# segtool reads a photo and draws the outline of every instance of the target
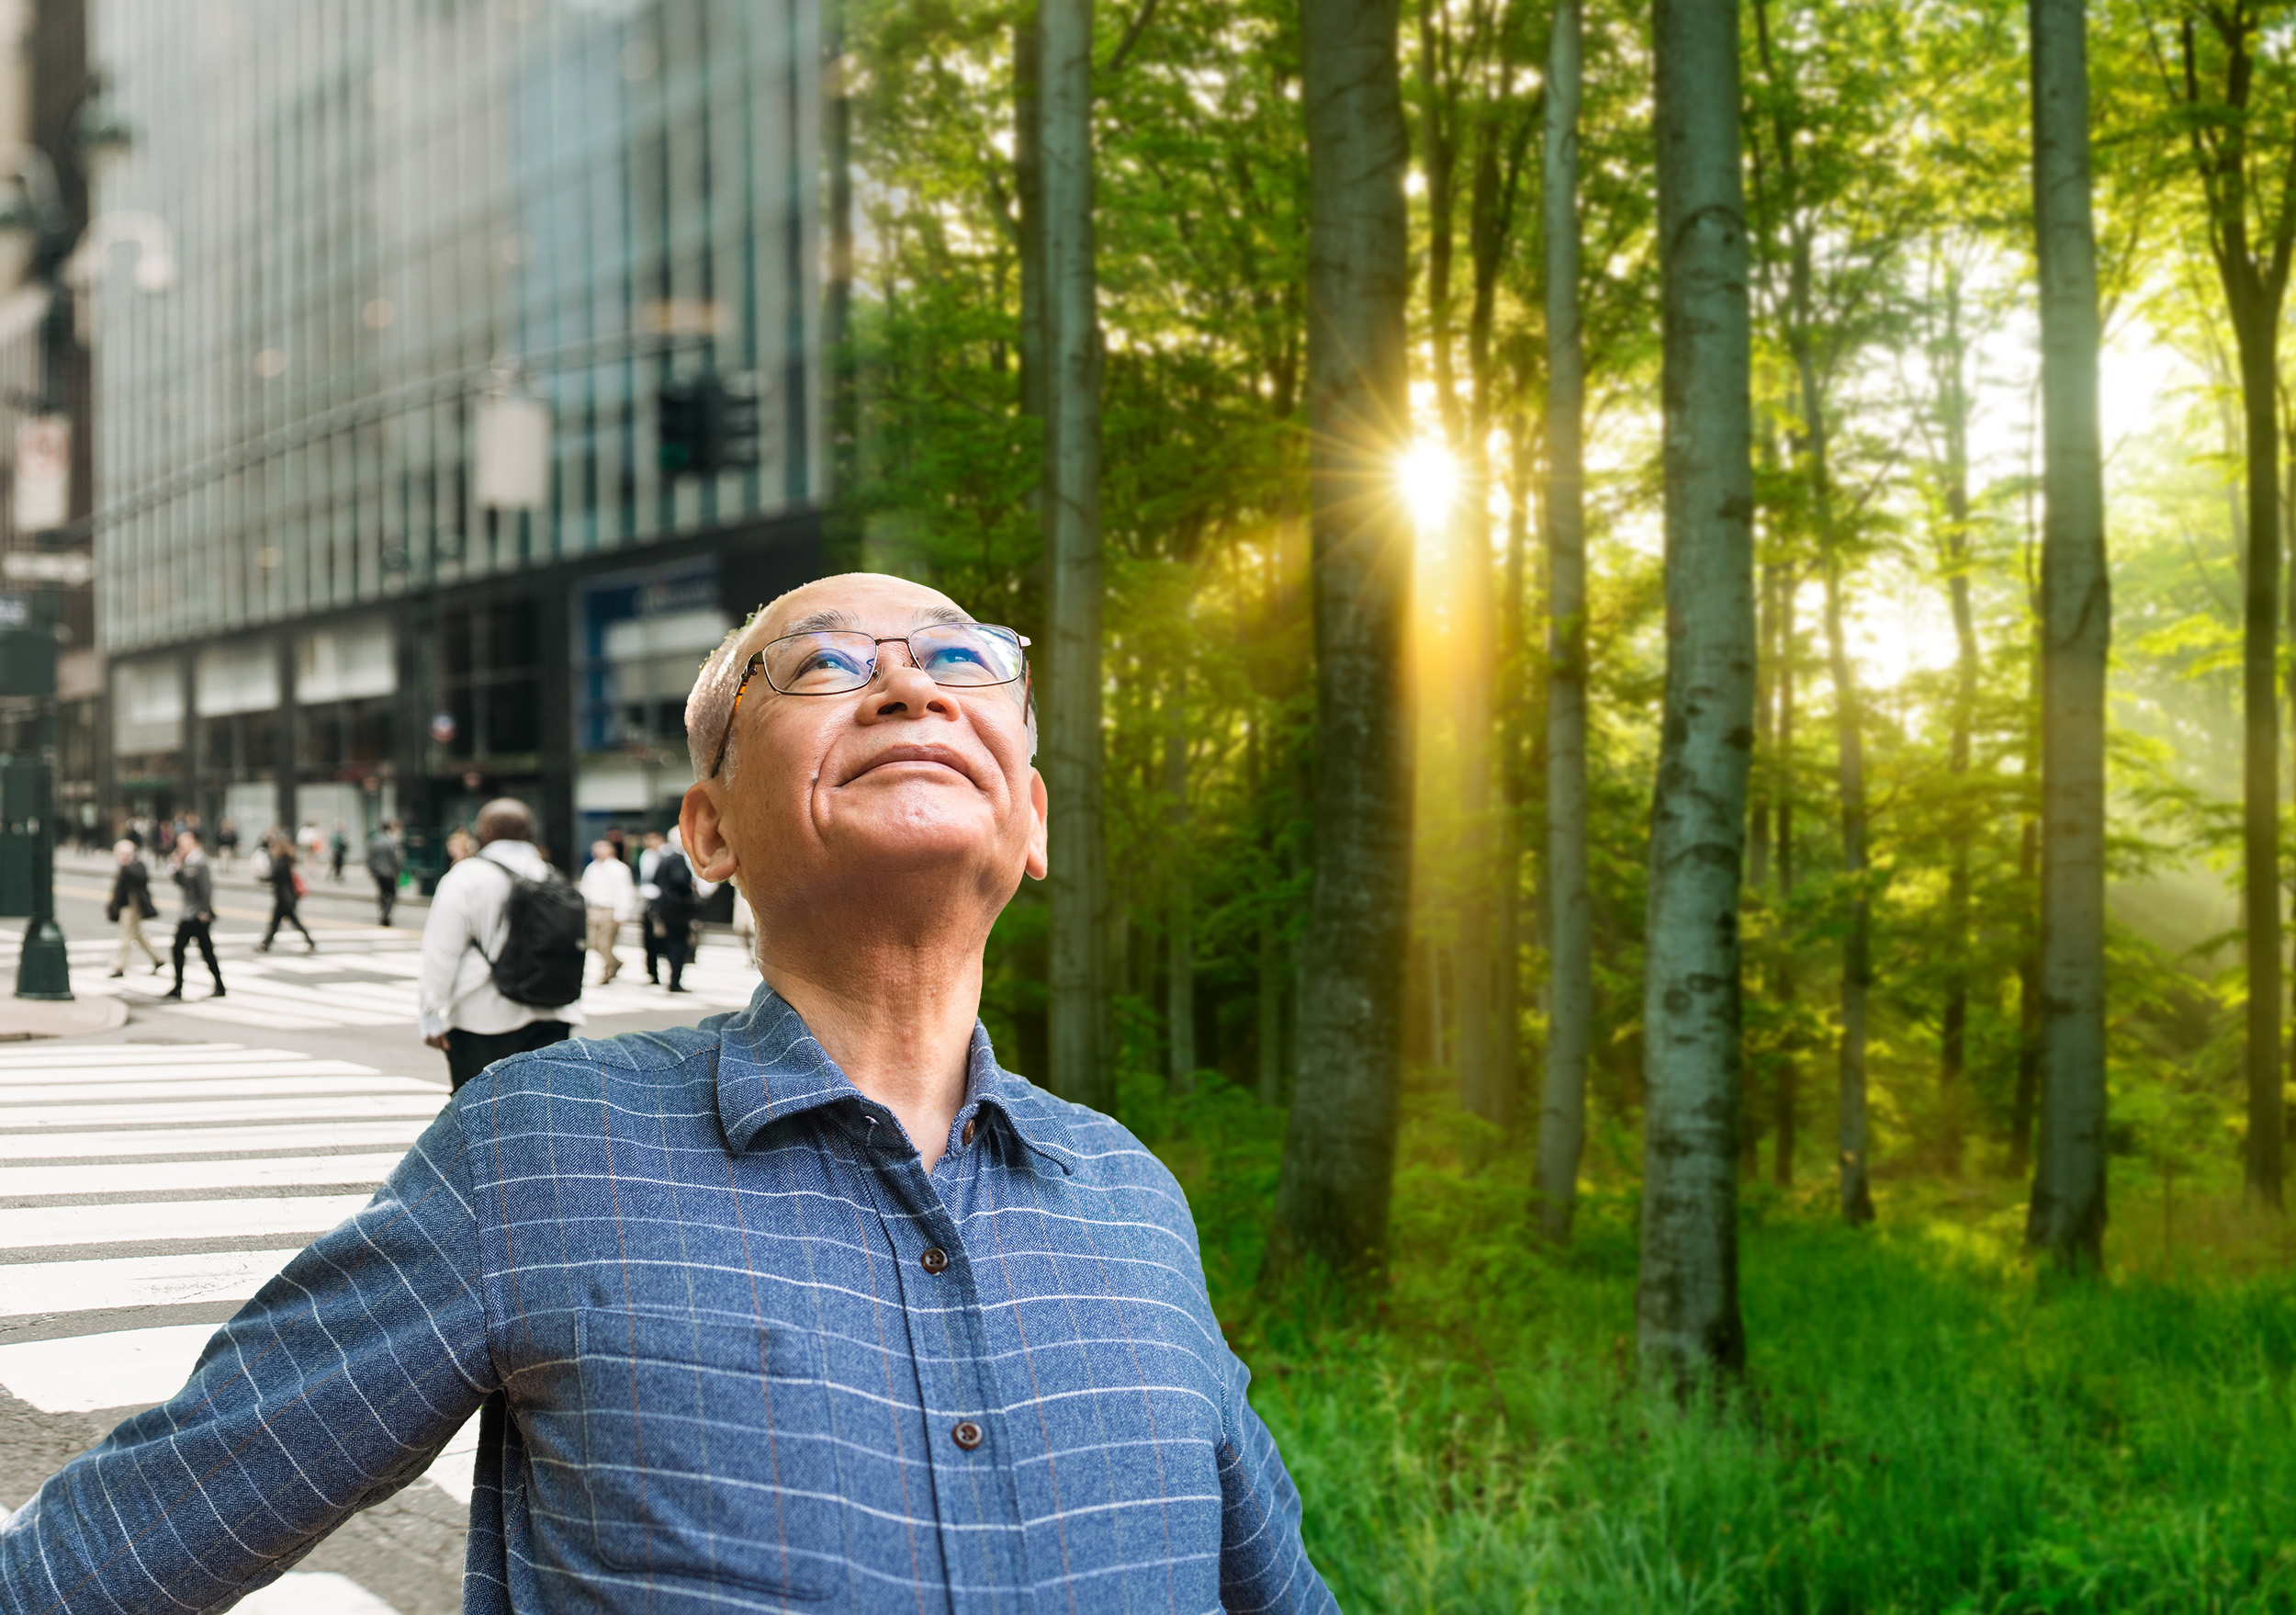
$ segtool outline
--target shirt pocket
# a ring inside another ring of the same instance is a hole
[[[829,1436],[828,1400],[816,1337],[775,1325],[679,1312],[584,1308],[577,1317],[578,1359],[583,1409],[584,1480],[600,1561],[619,1571],[737,1583],[801,1601],[826,1599],[837,1588],[845,1557],[838,1469]]]

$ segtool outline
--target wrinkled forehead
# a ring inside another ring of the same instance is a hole
[[[780,599],[754,620],[742,637],[742,655],[789,635],[819,631],[867,632],[874,636],[895,636],[934,623],[972,622],[972,616],[938,591],[900,580],[866,576],[829,580],[794,591]]]

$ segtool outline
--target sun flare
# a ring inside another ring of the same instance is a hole
[[[1400,458],[1397,474],[1400,492],[1417,526],[1424,531],[1435,528],[1446,520],[1457,497],[1459,479],[1457,461],[1447,447],[1429,438],[1415,441]]]

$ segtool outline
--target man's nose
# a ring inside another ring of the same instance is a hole
[[[918,713],[946,707],[949,702],[941,687],[922,672],[905,640],[880,641],[880,649],[872,686],[880,692],[873,709],[880,716],[912,710]],[[897,648],[899,656],[891,654]]]

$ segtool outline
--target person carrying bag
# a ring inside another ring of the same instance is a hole
[[[118,866],[106,915],[119,926],[118,946],[110,978],[123,977],[132,949],[140,948],[152,962],[152,972],[158,975],[163,968],[163,959],[143,932],[142,921],[155,918],[158,912],[150,891],[149,874],[133,841],[122,840],[113,849]]]

